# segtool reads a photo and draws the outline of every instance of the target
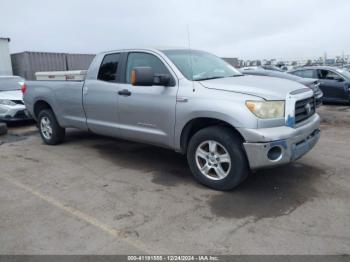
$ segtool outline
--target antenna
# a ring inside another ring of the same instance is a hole
[[[192,54],[190,40],[190,31],[189,24],[187,24],[187,30],[188,42],[189,56],[190,66],[192,78],[192,84],[193,92],[195,92],[195,87],[193,79],[193,69],[192,56],[191,56]]]

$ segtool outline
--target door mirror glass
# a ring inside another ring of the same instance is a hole
[[[167,74],[161,74],[159,75],[155,75],[154,78],[154,84],[157,85],[164,86],[168,86],[170,84],[171,80],[171,76]]]

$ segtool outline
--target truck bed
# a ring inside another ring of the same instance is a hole
[[[86,120],[83,105],[82,96],[84,81],[28,81],[26,83],[27,87],[26,96],[24,96],[25,102],[30,113],[36,118],[35,105],[41,98],[45,98],[45,100],[53,109],[56,115],[58,122],[63,126],[78,126],[86,130]]]

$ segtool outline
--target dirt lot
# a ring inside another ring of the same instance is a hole
[[[0,138],[0,254],[123,254],[132,253],[173,254],[204,253],[227,254],[350,254],[350,107],[330,105],[321,107],[320,112],[323,119],[321,140],[313,151],[297,162],[283,167],[258,172],[249,177],[247,181],[234,191],[224,193],[211,190],[199,185],[192,179],[184,157],[173,152],[145,145],[111,139],[73,130],[68,131],[66,142],[58,146],[44,146],[34,125],[10,127],[8,135]]]

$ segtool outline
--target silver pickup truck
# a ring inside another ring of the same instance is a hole
[[[129,49],[102,53],[96,56],[87,73],[85,81],[38,81],[28,82],[24,95],[24,101],[28,110],[37,121],[42,138],[46,144],[54,145],[63,142],[66,128],[73,127],[103,135],[141,142],[168,148],[186,154],[191,171],[198,181],[216,190],[230,190],[243,181],[252,170],[286,164],[299,158],[310,150],[318,141],[320,134],[319,125],[320,119],[316,111],[314,94],[312,90],[301,84],[289,80],[257,76],[245,76],[221,59],[207,52],[184,49]]]

